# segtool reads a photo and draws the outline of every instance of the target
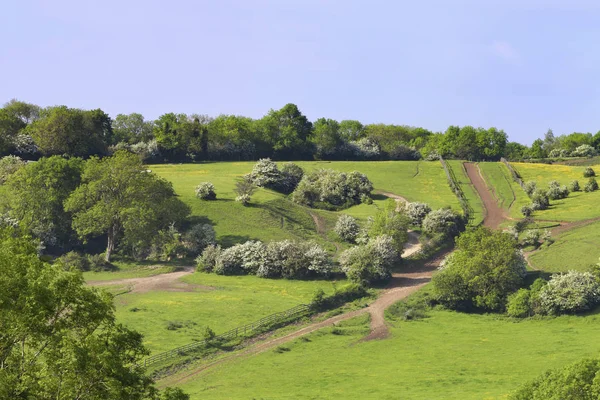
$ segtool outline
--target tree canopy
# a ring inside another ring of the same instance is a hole
[[[138,157],[130,153],[122,151],[111,157],[102,159],[92,158],[86,163],[82,176],[82,183],[70,196],[65,203],[65,209],[73,214],[73,227],[81,238],[107,235],[106,261],[110,261],[111,256],[121,236],[126,245],[136,247],[147,245],[148,240],[159,230],[167,228],[170,224],[179,222],[189,214],[190,210],[174,193],[171,183],[146,170]]]

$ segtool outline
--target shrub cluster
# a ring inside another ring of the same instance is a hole
[[[299,242],[288,240],[266,243],[256,241],[249,241],[224,249],[213,245],[206,248],[202,254],[196,259],[198,269],[207,272],[213,272],[223,275],[231,275],[250,274],[265,278],[275,278],[300,279],[312,276],[327,276],[332,272],[333,264],[326,251],[317,244],[310,242]]]
[[[581,190],[580,185],[578,181],[579,180],[573,180],[569,185],[569,190],[572,192],[578,192]]]
[[[427,214],[423,221],[422,226],[425,233],[430,236],[440,235],[448,238],[456,236],[464,229],[464,222],[462,216],[449,209],[445,208],[432,211]]]
[[[600,283],[597,277],[589,272],[570,271],[563,274],[556,274],[547,282],[541,278],[536,280],[529,289],[521,289],[513,294],[508,298],[507,309],[508,315],[515,317],[526,317],[538,314],[547,315],[573,314],[589,310],[600,304]]]
[[[90,271],[99,272],[109,270],[113,268],[112,264],[106,262],[103,254],[91,255],[84,255],[74,251],[71,251],[56,259],[56,262],[61,264],[66,270],[75,269],[83,272]]]
[[[345,214],[341,214],[338,219],[334,228],[334,232],[344,241],[354,243],[358,237],[360,233],[360,226],[355,218]]]
[[[583,176],[586,178],[595,177],[596,175],[594,169],[590,167],[586,167],[583,173]]]
[[[588,144],[583,144],[575,148],[575,150],[571,152],[571,156],[574,157],[593,157],[598,154],[595,148]]]
[[[405,205],[404,210],[405,213],[411,221],[412,224],[416,226],[422,226],[423,221],[428,214],[432,211],[429,205],[424,203],[415,202],[409,203]]]
[[[196,197],[203,200],[215,200],[216,198],[215,188],[213,184],[210,182],[204,182],[197,186],[195,191],[196,193]]]
[[[378,237],[370,239],[364,244],[353,247],[345,251],[340,255],[339,260],[342,270],[352,282],[364,285],[368,285],[377,282],[384,281],[390,278],[392,268],[400,259],[399,255],[395,247],[392,237],[387,235],[383,235]]]
[[[332,210],[339,210],[368,200],[373,189],[373,185],[367,177],[359,172],[355,171],[348,174],[326,169],[322,169],[305,175],[300,182],[295,190],[292,194],[292,200],[297,203],[311,207]]]
[[[549,230],[545,230],[543,231],[539,229],[530,229],[525,232],[522,242],[523,246],[531,246],[538,247],[542,244],[540,243],[551,240],[551,234]]]
[[[585,184],[584,189],[585,192],[592,192],[598,190],[599,187],[597,182],[595,178],[590,178],[588,182]]]
[[[294,191],[303,177],[304,173],[301,167],[291,162],[284,164],[280,170],[278,165],[270,159],[266,158],[258,161],[253,168],[252,172],[245,178],[257,186],[267,188],[288,194]]]
[[[554,180],[549,183],[549,187],[547,193],[548,198],[552,200],[562,199],[568,197],[568,196],[570,192],[567,186],[565,185],[561,186],[559,182],[555,180]]]

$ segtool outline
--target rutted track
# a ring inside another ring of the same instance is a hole
[[[118,285],[123,286],[128,286],[131,293],[144,293],[156,290],[182,292],[191,291],[202,286],[185,283],[180,281],[181,278],[194,272],[194,267],[184,267],[183,271],[161,274],[149,277],[120,279],[105,281],[91,281],[87,284],[94,286],[114,286]],[[202,287],[206,289],[209,287]]]
[[[488,188],[487,184],[480,173],[479,168],[474,163],[464,163],[465,169],[483,204],[484,210],[484,218],[483,225],[492,229],[497,229],[502,222],[507,219],[504,210],[499,207],[495,198]]]

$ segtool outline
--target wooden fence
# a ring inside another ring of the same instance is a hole
[[[238,327],[212,338],[199,341],[186,345],[161,353],[149,357],[144,360],[144,366],[149,366],[176,357],[183,356],[195,350],[210,344],[210,342],[223,341],[230,340],[239,336],[243,336],[257,332],[266,327],[296,320],[312,313],[312,308],[308,305],[303,304],[287,310],[270,315],[252,323]]]
[[[446,174],[447,179],[450,187],[457,197],[462,208],[465,220],[470,223],[474,217],[474,211],[467,199],[459,183],[451,166],[440,156],[440,161]]]
[[[520,175],[505,158],[501,158],[501,162],[502,162],[506,165],[510,172],[513,180],[518,183],[521,187],[521,188],[525,189],[525,185]]]

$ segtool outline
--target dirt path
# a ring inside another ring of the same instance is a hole
[[[162,291],[185,292],[192,291],[203,286],[191,284],[179,281],[181,278],[194,272],[194,267],[184,267],[183,271],[180,271],[147,277],[137,278],[130,278],[105,281],[92,281],[88,282],[89,285],[98,286],[114,286],[118,285],[123,286],[130,286],[130,293],[145,293],[151,291]]]
[[[504,210],[499,207],[495,198],[488,188],[485,181],[481,175],[478,167],[472,163],[464,163],[465,169],[483,204],[484,212],[484,220],[483,225],[492,229],[497,229],[502,222],[506,219]]]
[[[412,294],[430,281],[433,272],[448,253],[444,253],[417,269],[411,271],[392,274],[392,278],[386,288],[375,301],[365,308],[356,310],[332,317],[320,322],[316,322],[284,336],[259,342],[239,353],[228,356],[204,365],[185,375],[178,378],[174,381],[169,381],[169,385],[182,383],[200,374],[204,371],[216,366],[238,358],[261,353],[326,327],[330,327],[340,322],[368,313],[371,317],[371,333],[362,341],[386,338],[389,333],[385,318],[385,311],[388,307]],[[417,252],[421,249],[417,234],[409,231],[409,240],[402,255],[406,257]]]

